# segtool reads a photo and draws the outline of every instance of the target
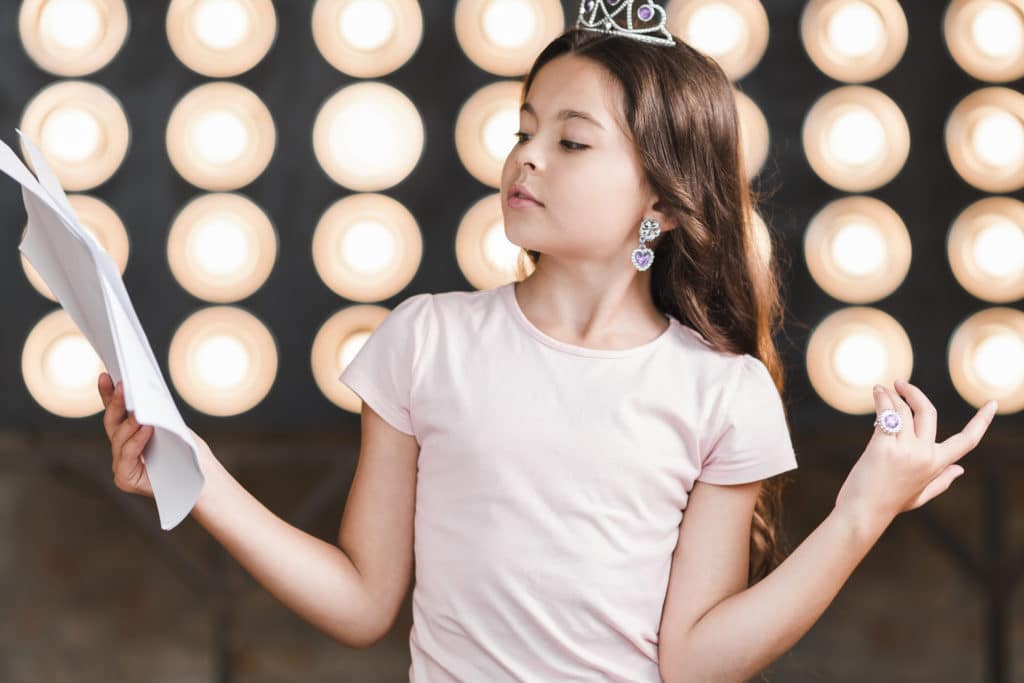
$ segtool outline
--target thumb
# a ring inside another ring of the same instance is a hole
[[[956,464],[952,464],[943,469],[925,488],[908,509],[915,509],[923,505],[948,489],[954,480],[964,473],[964,468]]]

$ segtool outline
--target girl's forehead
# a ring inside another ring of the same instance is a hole
[[[585,112],[600,122],[607,132],[622,131],[622,103],[623,97],[620,84],[600,66],[590,60],[573,57],[560,57],[553,60],[540,69],[524,99],[524,110],[539,117],[564,118],[560,115],[567,111]]]

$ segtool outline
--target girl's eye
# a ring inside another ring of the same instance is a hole
[[[561,143],[564,147],[570,151],[578,151],[586,148],[588,146],[566,140],[562,140]],[[522,132],[517,132],[513,134],[518,138],[519,143],[524,142],[523,138],[528,136],[529,134]]]

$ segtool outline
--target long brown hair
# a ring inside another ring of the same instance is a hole
[[[540,68],[557,56],[571,54],[595,61],[617,78],[625,92],[625,118],[651,186],[660,198],[659,208],[679,226],[654,240],[655,261],[651,267],[651,294],[656,308],[698,331],[714,348],[733,353],[748,353],[765,363],[781,395],[784,390],[784,369],[771,335],[781,326],[783,311],[775,258],[767,261],[758,247],[751,216],[759,196],[751,187],[743,165],[738,118],[731,82],[718,64],[677,38],[675,47],[666,47],[585,30],[570,29],[551,42],[538,56],[523,83],[523,99]],[[786,553],[781,544],[781,496],[783,481],[774,476],[763,483],[752,519],[748,583],[756,583],[781,562]],[[529,264],[536,265],[540,252],[522,249],[518,277],[525,278]]]

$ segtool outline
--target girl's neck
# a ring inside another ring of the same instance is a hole
[[[605,278],[601,281],[590,282],[586,279],[548,273],[539,267],[528,278],[513,285],[516,299],[525,316],[539,329],[553,338],[575,345],[593,348],[629,348],[651,341],[661,335],[669,324],[665,316],[655,307],[650,294],[650,271],[630,273],[623,277]]]

